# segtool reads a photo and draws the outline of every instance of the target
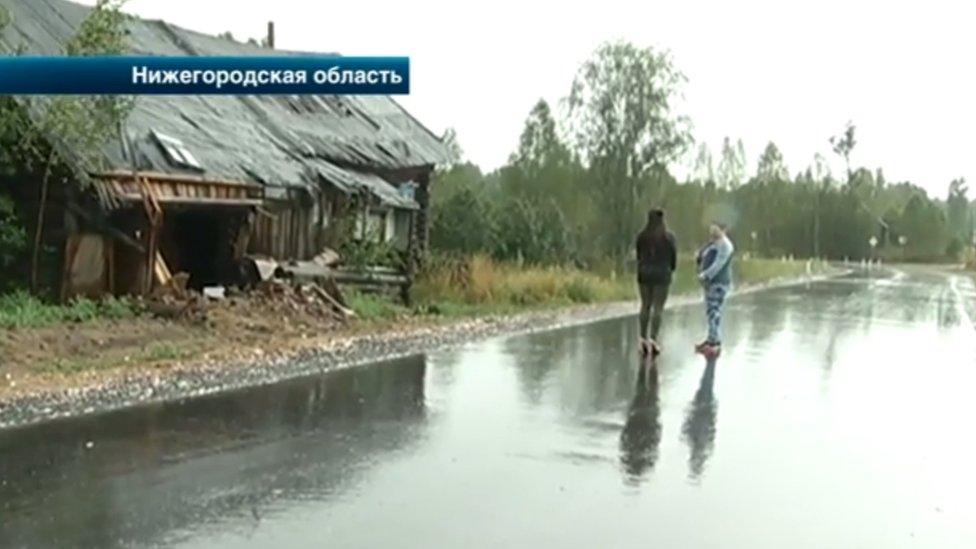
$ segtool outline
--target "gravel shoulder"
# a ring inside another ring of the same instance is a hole
[[[423,322],[407,324],[394,329],[362,333],[332,333],[315,338],[305,337],[250,347],[235,346],[232,353],[214,353],[207,358],[166,365],[162,367],[150,365],[72,376],[55,385],[40,385],[0,394],[0,429],[10,429],[66,417],[102,413],[128,407],[190,398],[247,387],[269,384],[291,378],[320,374],[333,370],[455,347],[486,338],[538,332],[636,314],[636,303],[619,302],[523,313],[509,316],[490,316],[447,323]],[[814,281],[844,273],[836,272],[829,275],[775,281],[739,289],[737,295],[783,286]],[[699,302],[698,296],[678,296],[669,303],[669,307],[679,307]]]

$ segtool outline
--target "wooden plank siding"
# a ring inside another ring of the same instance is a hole
[[[307,200],[292,199],[271,201],[266,200],[257,217],[253,226],[248,253],[267,256],[282,260],[304,260],[311,259],[325,247],[337,248],[341,243],[341,237],[336,220],[343,216],[350,201],[342,193],[329,189],[322,189]]]
[[[223,180],[210,180],[189,176],[183,176],[150,172],[109,172],[96,175],[100,182],[111,194],[120,199],[129,201],[142,200],[142,196],[139,181],[144,180],[149,184],[160,202],[191,204],[198,202],[202,205],[218,205],[222,203],[229,205],[237,205],[260,204],[264,194],[261,186],[248,183]]]

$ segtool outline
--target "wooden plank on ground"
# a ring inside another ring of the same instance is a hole
[[[154,272],[156,283],[160,286],[164,286],[168,285],[172,278],[172,274],[162,254],[157,249]]]

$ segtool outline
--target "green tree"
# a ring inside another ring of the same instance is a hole
[[[895,227],[899,234],[907,238],[906,250],[907,257],[922,260],[928,260],[940,257],[946,249],[948,242],[945,217],[941,208],[929,200],[923,192],[918,192],[909,200],[901,214]]]
[[[540,99],[532,109],[525,123],[519,142],[519,147],[511,160],[513,164],[522,169],[528,177],[535,177],[548,167],[563,166],[570,162],[570,154],[568,149],[558,136],[555,122],[552,116],[550,107],[545,100]]]
[[[447,197],[439,199],[432,209],[431,236],[431,245],[433,249],[444,252],[465,254],[482,253],[489,253],[494,249],[495,239],[494,212],[483,188],[477,185],[466,185],[461,181]]]
[[[454,194],[466,190],[478,190],[483,193],[483,184],[484,176],[477,166],[468,162],[464,162],[440,170],[435,174],[432,187],[436,190],[432,194],[432,206],[435,208],[452,198]]]
[[[78,168],[70,171],[77,185],[84,186],[88,181],[88,174],[104,169],[105,160],[103,148],[113,137],[117,137],[133,105],[133,98],[113,95],[92,96],[18,97],[5,99],[0,106],[0,160],[9,172],[23,168],[40,176],[39,202],[34,231],[30,278],[32,291],[38,289],[38,265],[42,247],[49,183],[56,167],[70,164]],[[65,46],[64,54],[69,56],[118,55],[129,51],[127,24],[128,16],[120,11],[126,0],[98,0]],[[0,28],[6,26],[0,16]],[[6,24],[11,22],[7,14]]]
[[[760,182],[765,183],[782,182],[789,181],[789,173],[781,153],[778,148],[773,142],[769,142],[763,152],[759,159],[758,164],[756,177]]]
[[[882,168],[878,167],[876,170],[874,178],[876,184],[881,190],[886,186],[887,182]]]
[[[750,192],[744,196],[748,197],[753,219],[757,222],[754,227],[760,237],[760,250],[767,254],[786,254],[783,241],[785,232],[782,226],[784,219],[788,217],[786,208],[790,206],[786,187],[789,181],[789,174],[782,155],[778,148],[773,142],[769,142],[758,160],[756,176],[750,184]]]
[[[961,244],[968,244],[972,238],[972,227],[973,223],[968,195],[968,186],[964,178],[958,178],[950,182],[946,204],[948,229],[951,237],[959,240]]]
[[[716,184],[716,174],[713,160],[711,152],[706,143],[703,142],[699,144],[698,152],[692,167],[690,180],[701,185]]]
[[[828,164],[825,158],[820,153],[816,153],[814,157],[814,162],[812,168],[808,170],[811,174],[810,181],[812,187],[813,203],[812,251],[813,257],[821,257],[822,251],[821,244],[822,224],[822,207],[824,200],[824,195],[830,190],[832,179],[832,175]]]
[[[462,162],[464,154],[462,149],[458,141],[456,130],[453,128],[447,128],[442,135],[441,140],[446,150],[447,150],[449,159],[445,164],[446,167],[450,168]]]
[[[882,234],[882,246],[887,246],[892,231],[884,219],[885,204],[875,204],[874,208],[870,207],[873,201],[871,196],[864,196],[872,193],[870,186],[859,185],[859,181],[869,181],[870,172],[863,169],[857,171],[860,176],[857,180],[851,164],[851,154],[857,143],[856,136],[856,127],[852,122],[848,121],[843,132],[837,136],[833,136],[829,138],[833,151],[844,160],[848,186],[854,188],[851,195],[859,206],[868,214],[872,216],[877,224]]]
[[[844,159],[847,175],[847,182],[849,183],[853,175],[850,160],[850,156],[857,143],[855,136],[855,132],[856,128],[851,121],[848,121],[843,132],[839,135],[830,137],[829,141],[835,153]]]
[[[605,245],[618,260],[622,260],[632,248],[631,240],[646,204],[641,203],[646,190],[640,187],[648,181],[645,176],[659,175],[668,163],[680,157],[690,141],[687,118],[674,114],[672,105],[685,78],[673,65],[668,53],[638,47],[625,42],[603,44],[581,67],[574,80],[568,100],[570,122],[575,143],[589,171],[593,184],[592,196],[607,227]]]
[[[733,147],[729,137],[726,136],[723,141],[721,156],[717,170],[717,183],[721,188],[730,189],[734,189],[743,183],[746,176],[747,167],[744,146],[740,138]]]
[[[534,263],[563,262],[575,259],[579,254],[573,243],[583,228],[584,211],[582,207],[579,171],[568,148],[560,139],[548,103],[541,99],[530,112],[524,126],[517,151],[511,156],[509,165],[500,171],[501,188],[496,201],[497,209],[506,213],[498,217],[496,228],[498,234],[496,255],[502,258],[524,260]],[[576,224],[571,226],[567,212],[573,212]]]

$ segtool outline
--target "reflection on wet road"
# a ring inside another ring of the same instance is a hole
[[[636,356],[636,321],[621,319],[544,333],[475,343],[464,348],[229,394],[0,433],[0,547],[771,547],[975,547],[976,507],[970,501],[976,485],[976,445],[972,441],[976,344],[973,320],[976,292],[971,279],[936,273],[886,271],[738,296],[729,302],[724,355],[710,365],[690,352],[703,324],[699,307],[674,308],[665,318],[664,353],[655,370],[641,371]]]

